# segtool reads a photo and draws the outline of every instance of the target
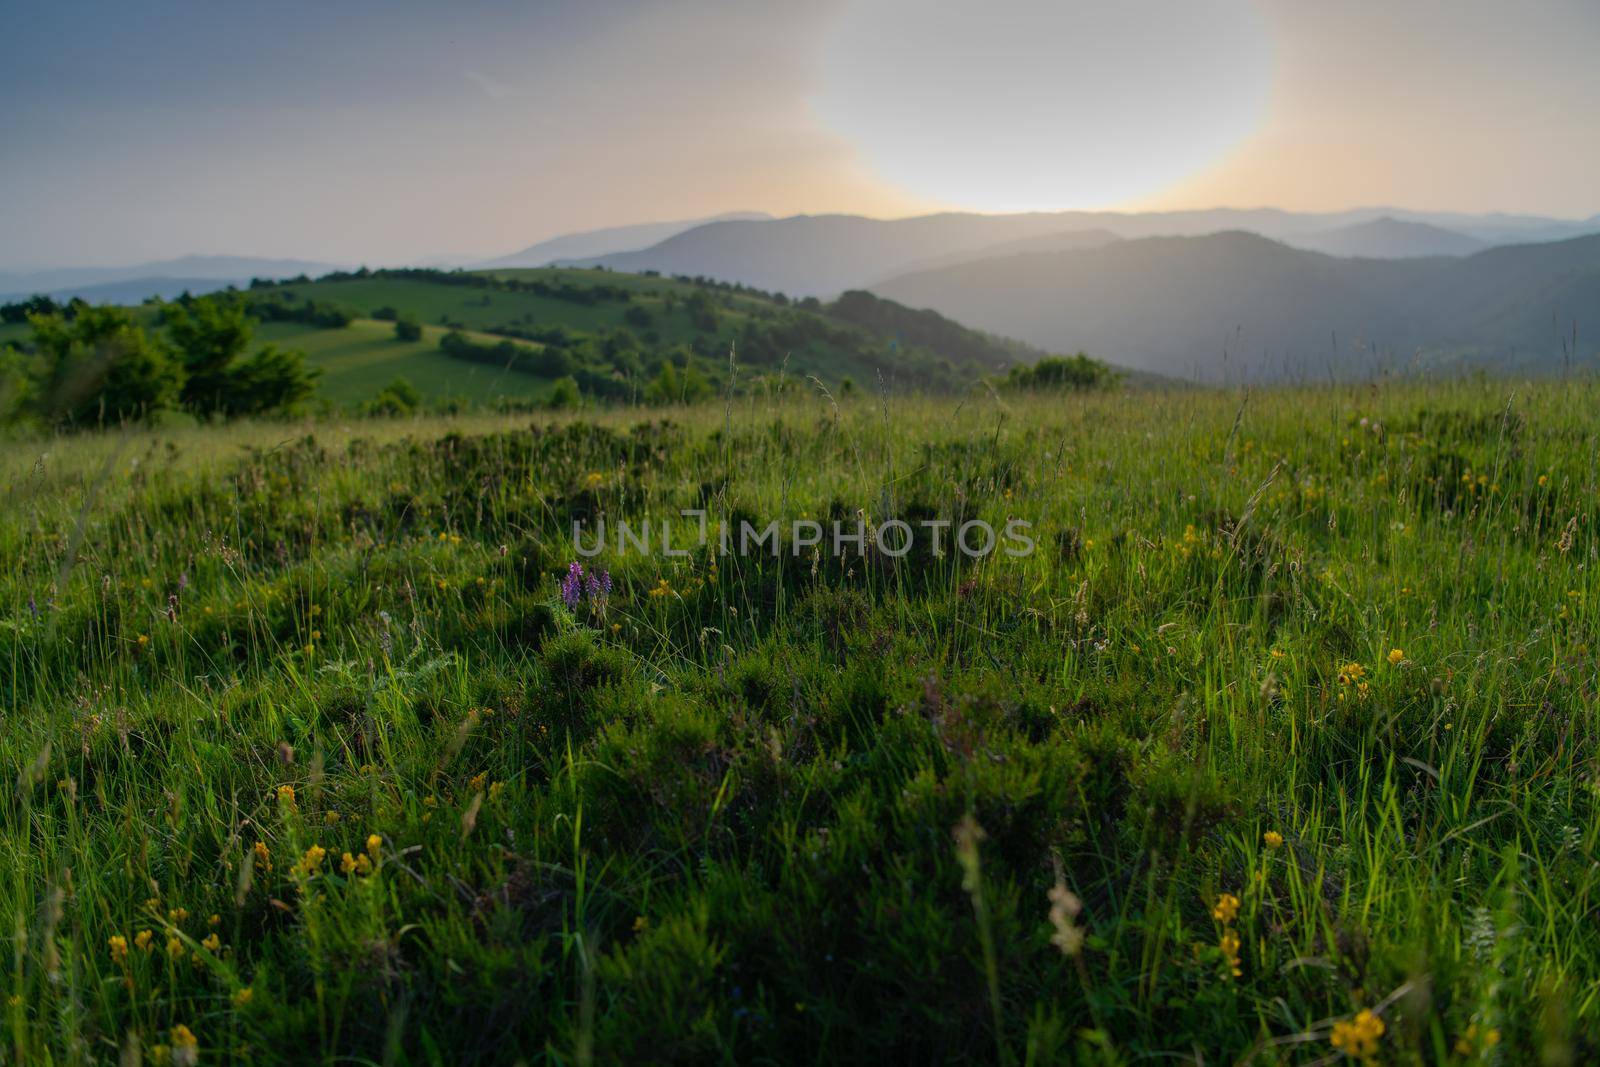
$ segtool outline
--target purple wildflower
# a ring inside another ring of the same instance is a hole
[[[561,582],[561,593],[563,601],[570,610],[576,608],[582,594],[584,575],[583,569],[578,562],[574,561],[569,566],[568,572]]]
[[[586,592],[591,602],[602,605],[607,599],[612,588],[612,580],[607,568],[601,567],[589,574],[586,583]]]

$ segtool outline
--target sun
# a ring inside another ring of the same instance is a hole
[[[874,176],[917,197],[979,211],[1067,210],[1125,205],[1163,190],[1217,162],[1262,125],[1271,81],[1271,51],[1266,26],[1251,0],[1119,0],[1095,3],[988,0],[983,4],[918,0],[856,0],[841,13],[824,46],[820,87],[809,102],[822,125],[851,141]]]

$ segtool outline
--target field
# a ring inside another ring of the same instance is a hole
[[[1470,382],[1242,392],[1157,390],[956,399],[822,395],[592,414],[261,423],[11,441],[0,455],[0,693],[3,697],[0,906],[12,932],[0,1045],[12,1062],[933,1062],[1593,1062],[1600,1053],[1600,725],[1595,616],[1600,385]],[[791,543],[790,520],[882,522],[1031,522],[1032,554],[892,553],[887,538],[841,554]],[[781,553],[575,553],[573,521],[672,522],[681,546],[695,507],[722,521],[782,522]],[[562,590],[573,562],[611,581]],[[372,382],[391,374],[374,336]]]

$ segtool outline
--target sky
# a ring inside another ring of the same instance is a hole
[[[294,257],[346,264],[415,262],[436,255],[499,255],[564,232],[741,210],[902,216],[940,210],[1160,209],[1227,206],[1327,210],[1364,206],[1585,217],[1600,212],[1600,75],[1600,5],[1590,0],[1338,0],[808,0],[804,3],[645,0],[278,3],[268,5],[144,0],[136,4],[5,0],[0,85],[0,269],[125,264],[195,253]]]

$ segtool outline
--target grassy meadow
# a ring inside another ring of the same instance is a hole
[[[0,965],[0,1061],[23,1063],[981,1062],[1588,1063],[1600,1056],[1600,709],[1595,586],[1600,384],[1468,382],[1237,392],[1187,390],[927,399],[859,393],[599,413],[251,423],[18,439],[0,450],[1,907],[12,951]],[[664,520],[689,507],[721,520],[1025,519],[1038,546],[1029,556],[794,550],[752,555],[602,553],[611,588],[564,598],[574,521]],[[452,389],[494,368],[444,363]],[[390,339],[371,358],[407,358]]]

